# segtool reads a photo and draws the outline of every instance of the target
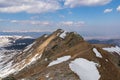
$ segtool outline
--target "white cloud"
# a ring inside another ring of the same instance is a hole
[[[34,13],[38,13],[49,12],[57,10],[61,8],[60,3],[58,1],[54,0],[1,0],[0,3],[0,12],[13,13],[21,12]]]
[[[116,10],[120,12],[120,5],[119,5]]]
[[[77,22],[69,21],[59,22],[55,23],[57,22],[44,21],[29,21],[31,20],[18,21],[15,22],[15,20],[12,20],[12,22],[23,24],[29,24],[33,25],[46,26],[50,26],[63,27],[80,27],[85,25],[85,22],[81,21],[75,21]]]
[[[66,21],[64,22],[60,22],[59,25],[60,26],[73,27],[80,27],[85,25],[85,22],[83,21],[75,21],[77,22],[70,21]]]
[[[113,9],[106,9],[105,8],[104,13],[109,13],[113,11]]]
[[[2,8],[0,8],[0,12],[1,12],[14,13],[24,11],[30,8],[30,6],[20,5],[22,6],[14,6]]]
[[[43,21],[31,20],[12,20],[9,22],[14,23],[25,25],[29,25],[27,24],[32,25],[34,25],[45,26],[49,26],[53,23],[48,21]]]
[[[80,27],[85,26],[85,22],[83,21],[62,21],[58,22],[46,21],[30,20],[6,20],[0,19],[0,23],[1,22],[5,21],[3,22],[9,22],[13,24],[17,24],[15,23],[23,25],[27,25],[36,26],[34,25],[45,27],[51,27],[49,26],[54,27],[54,26],[57,27]]]
[[[113,0],[66,0],[64,4],[66,6],[68,6],[72,8],[78,6],[91,6],[104,5],[109,3]]]
[[[110,0],[0,0],[0,12],[7,13],[15,13],[22,12],[33,13],[37,13],[52,12],[57,10],[64,9],[67,5],[67,8],[70,8],[80,6],[89,6],[100,5],[104,5],[109,3],[110,2],[112,1]],[[62,4],[63,3],[65,4]]]

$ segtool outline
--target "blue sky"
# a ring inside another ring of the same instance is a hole
[[[75,31],[80,33],[84,35],[91,36],[95,36],[100,37],[98,36],[105,37],[120,37],[120,0],[18,0],[0,0],[0,32],[4,31],[5,32],[36,32],[53,31],[59,28],[66,29],[64,30],[71,31]]]

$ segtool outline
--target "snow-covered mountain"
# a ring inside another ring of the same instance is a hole
[[[2,59],[2,62],[0,62],[0,77],[4,79],[2,80],[119,80],[120,78],[120,48],[115,46],[107,45],[94,45],[87,42],[78,34],[73,32],[66,32],[60,29],[58,29],[58,30],[49,35],[44,35],[37,39],[32,43],[19,52],[17,52],[17,54],[13,52],[11,55],[9,54],[10,57],[6,59],[1,57],[4,55],[1,55],[0,59]]]
[[[28,36],[0,36],[0,48],[11,49],[9,50],[14,49],[22,49],[26,46],[33,42],[34,40],[32,37]]]

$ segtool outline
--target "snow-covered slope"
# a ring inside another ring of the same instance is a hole
[[[112,53],[116,52],[116,53],[120,55],[120,47],[116,46],[115,47],[111,47],[103,48],[105,50]]]
[[[13,66],[13,61],[14,57],[20,53],[21,51],[21,49],[19,48],[20,49],[16,48],[17,49],[12,48],[12,46],[19,47],[23,48],[27,45],[26,44],[28,45],[28,43],[23,44],[23,40],[27,40],[25,39],[29,40],[27,39],[32,39],[32,37],[26,36],[0,36],[0,77],[4,77],[11,73],[15,71],[15,69],[14,71],[11,67]],[[19,46],[15,46],[18,45],[19,45]],[[25,45],[23,46],[20,45]],[[18,41],[19,39],[19,43]],[[10,49],[7,49],[8,48]]]
[[[12,72],[14,72],[10,70],[13,70],[11,68],[13,63],[13,59],[15,55],[19,53],[21,51],[15,50],[7,50],[4,49],[0,50],[0,77],[4,77],[11,73]]]

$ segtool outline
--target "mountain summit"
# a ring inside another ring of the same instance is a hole
[[[117,47],[113,46],[101,47],[97,45],[93,45],[87,42],[78,34],[74,32],[67,32],[61,29],[59,29],[49,35],[46,35],[46,34],[37,39],[23,50],[19,53],[18,53],[10,60],[5,63],[3,69],[1,69],[0,73],[0,77],[4,79],[2,80],[119,80],[120,78],[120,48],[116,46]]]

